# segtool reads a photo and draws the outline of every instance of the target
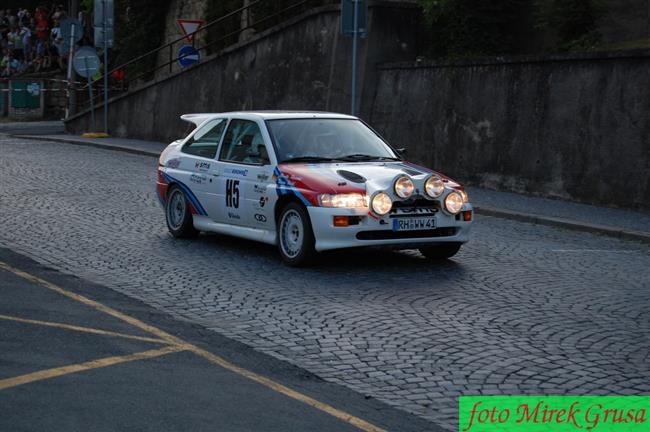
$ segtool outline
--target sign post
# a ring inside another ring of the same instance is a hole
[[[342,0],[341,5],[341,33],[345,36],[352,36],[352,66],[351,89],[351,115],[356,115],[357,107],[356,108],[357,96],[356,79],[357,71],[358,37],[365,37],[367,34],[366,30],[367,4],[367,0]]]
[[[72,91],[73,87],[73,76],[72,61],[75,49],[75,44],[83,38],[83,26],[79,20],[71,18],[67,18],[60,23],[61,37],[64,41],[61,54],[68,54],[67,85],[67,104],[65,117],[67,118],[72,113],[74,113],[74,103],[76,94]]]
[[[102,19],[103,33],[103,45],[104,67],[103,71],[104,81],[104,108],[103,112],[104,122],[104,133],[108,134],[108,95],[109,91],[108,86],[108,48],[107,25],[107,14],[106,1],[102,0],[103,20]]]
[[[95,44],[95,46],[103,48],[104,66],[103,72],[104,94],[104,108],[103,112],[104,122],[104,132],[108,135],[108,95],[109,91],[108,84],[108,48],[113,47],[114,0],[95,0],[94,7]]]
[[[87,78],[87,81],[91,112],[92,132],[95,132],[96,128],[94,104],[93,99],[93,94],[91,77],[99,71],[100,61],[94,48],[89,46],[84,46],[79,49],[75,55],[73,61],[73,65],[76,72],[81,76]]]

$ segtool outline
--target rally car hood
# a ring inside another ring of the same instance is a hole
[[[402,161],[394,162],[327,163],[303,164],[281,164],[278,168],[280,173],[298,188],[305,192],[328,193],[338,193],[363,192],[370,194],[380,190],[391,190],[393,182],[397,177],[406,175],[412,178],[416,184],[422,183],[432,174],[437,174],[445,181],[447,186],[451,188],[462,188],[459,184],[440,173],[417,165]]]

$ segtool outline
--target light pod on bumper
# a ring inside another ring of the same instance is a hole
[[[444,191],[445,187],[443,180],[437,175],[432,175],[426,180],[425,185],[425,191],[428,196],[432,198],[437,198],[441,196]]]
[[[394,190],[397,196],[401,198],[406,199],[410,197],[413,193],[415,189],[414,183],[409,177],[405,176],[401,176],[395,180],[394,186]]]
[[[392,201],[389,195],[384,192],[379,192],[372,197],[371,204],[372,210],[377,214],[381,216],[385,215],[391,210],[392,206]]]
[[[452,214],[458,214],[461,210],[463,206],[464,202],[463,198],[460,193],[456,191],[452,191],[446,196],[445,201],[445,207],[448,212]]]

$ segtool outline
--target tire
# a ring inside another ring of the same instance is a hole
[[[189,204],[182,190],[177,186],[172,186],[168,192],[167,196],[167,200],[165,208],[166,221],[169,232],[176,238],[191,238],[196,236],[198,232],[193,225],[193,218],[191,213]]]
[[[294,203],[289,203],[281,211],[277,227],[278,243],[278,248],[283,261],[288,265],[296,267],[303,266],[312,262],[315,255],[315,240],[309,216],[304,206]]]
[[[441,260],[449,258],[455,255],[460,249],[462,245],[461,243],[448,243],[439,245],[424,247],[419,248],[419,250],[426,259],[433,260]]]

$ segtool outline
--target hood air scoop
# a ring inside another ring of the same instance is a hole
[[[337,172],[340,176],[349,181],[355,183],[364,183],[366,182],[366,178],[356,173],[350,171],[344,170],[338,170]]]

